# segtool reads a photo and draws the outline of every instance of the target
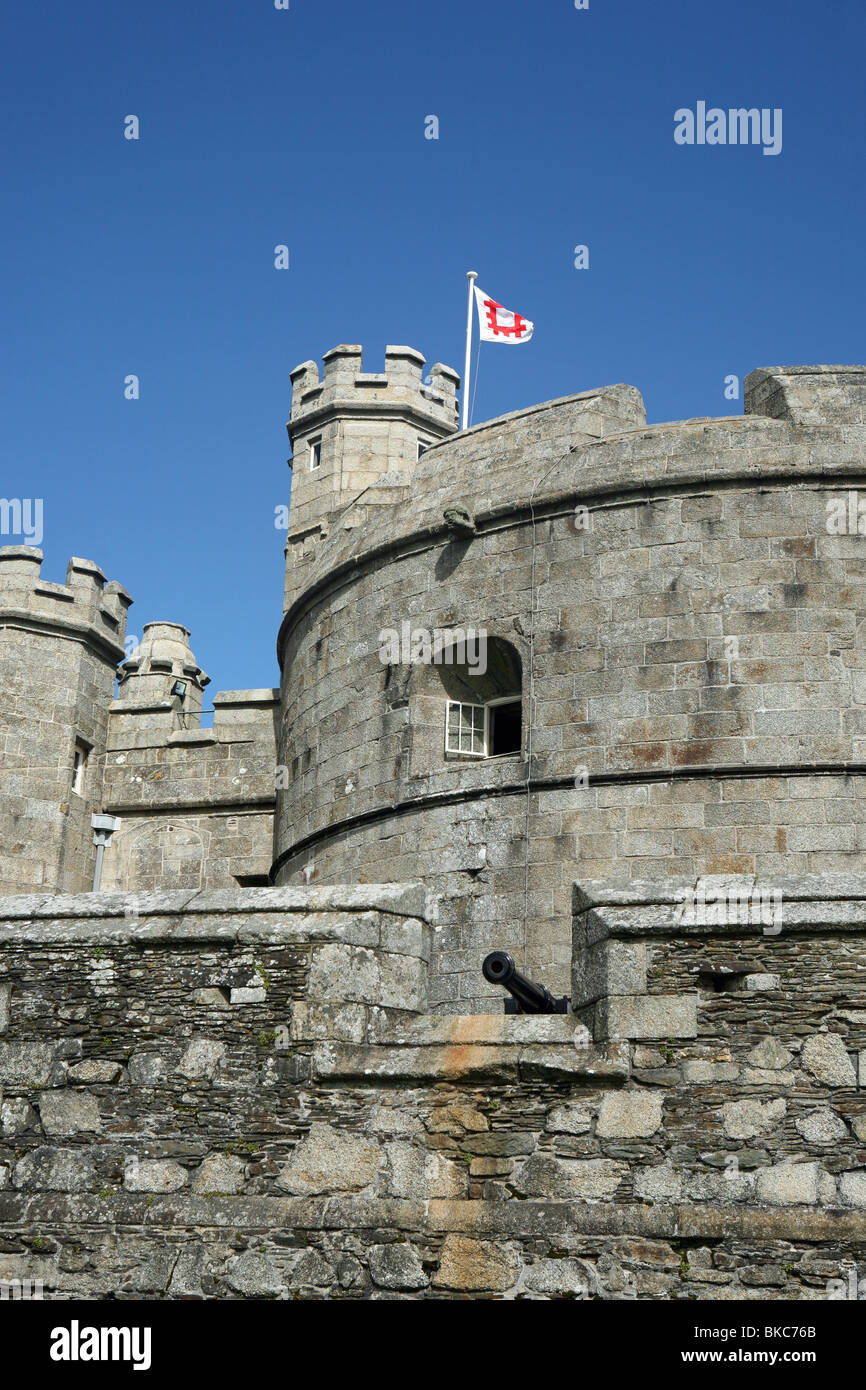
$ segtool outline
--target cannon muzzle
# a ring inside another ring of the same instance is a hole
[[[505,1013],[545,1014],[568,1012],[568,996],[555,998],[545,986],[534,982],[519,973],[511,956],[503,951],[493,951],[485,957],[482,967],[483,974],[488,983],[505,986],[512,998],[504,1000]]]

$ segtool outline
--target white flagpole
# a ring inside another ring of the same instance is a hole
[[[469,387],[471,356],[471,342],[473,315],[473,298],[474,282],[478,277],[478,272],[471,271],[466,273],[469,281],[469,289],[467,315],[465,366],[463,382],[462,427],[463,432],[467,427],[469,404]]]

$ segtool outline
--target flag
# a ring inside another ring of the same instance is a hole
[[[475,285],[474,289],[478,314],[480,337],[481,341],[515,344],[528,342],[532,337],[534,325],[519,314],[506,309]]]

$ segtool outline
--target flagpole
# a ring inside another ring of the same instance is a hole
[[[462,424],[461,428],[465,431],[467,427],[469,404],[469,386],[471,359],[471,344],[473,309],[473,295],[474,283],[478,276],[478,272],[472,271],[466,273],[469,281],[467,316],[465,364],[463,383]]]

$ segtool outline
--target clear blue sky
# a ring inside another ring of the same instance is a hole
[[[132,592],[131,632],[152,618],[185,622],[215,690],[275,684],[274,638],[280,617],[284,534],[273,528],[274,507],[288,499],[287,436],[289,370],[345,341],[364,344],[366,370],[381,370],[385,343],[407,343],[461,371],[467,268],[478,269],[482,287],[537,324],[529,346],[483,349],[475,420],[608,382],[627,381],[643,391],[651,421],[742,411],[724,398],[724,378],[765,364],[863,361],[865,8],[851,0],[727,0],[595,0],[582,12],[569,0],[293,0],[287,12],[267,0],[143,0],[139,3],[46,0],[7,7],[2,26],[3,224],[2,495],[45,499],[44,577],[62,581],[69,554],[91,557]],[[697,104],[783,109],[783,152],[774,158],[753,147],[680,147],[673,142],[674,110]],[[275,244],[290,246],[291,270],[273,269]],[[573,247],[589,245],[590,270],[574,270]],[[124,400],[124,377],[140,376],[141,399]],[[140,140],[122,138],[126,115],[140,117]],[[425,116],[439,117],[439,141],[424,139]]]

